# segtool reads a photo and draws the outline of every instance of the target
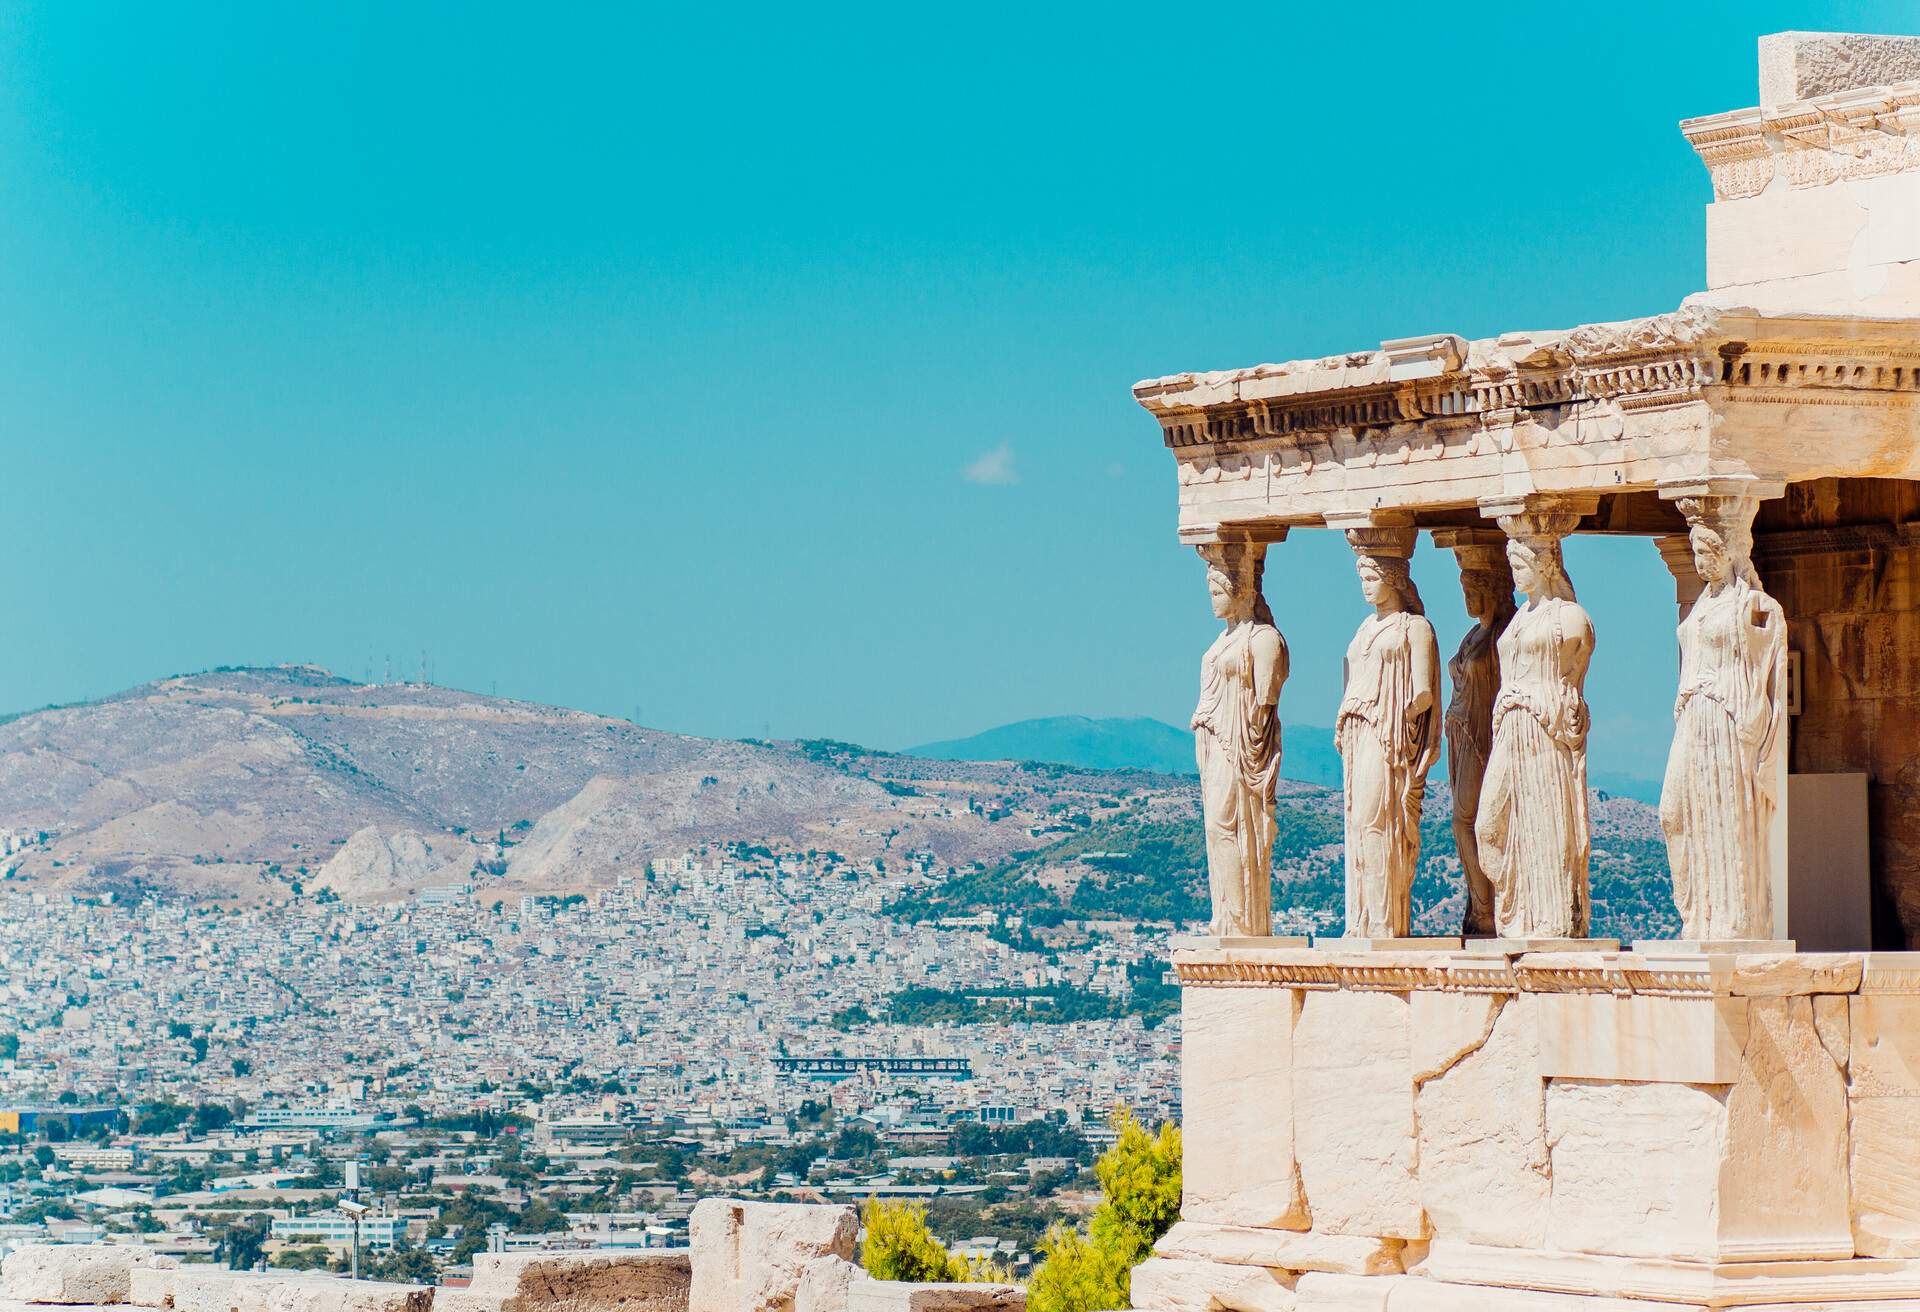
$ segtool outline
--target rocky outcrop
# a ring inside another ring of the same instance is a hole
[[[535,1252],[475,1254],[473,1283],[466,1289],[442,1289],[435,1298],[435,1312],[686,1312],[690,1292],[691,1264],[686,1249],[633,1252]]]
[[[792,1312],[804,1270],[816,1259],[830,1257],[852,1260],[859,1223],[852,1207],[765,1203],[723,1199],[704,1199],[695,1206],[690,1222],[692,1273],[689,1312]]]
[[[314,877],[315,886],[328,888],[347,901],[365,901],[405,894],[425,886],[454,882],[465,878],[474,870],[474,847],[463,842],[433,841],[408,828],[387,834],[371,824],[355,832]]]

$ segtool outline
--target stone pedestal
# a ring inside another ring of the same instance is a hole
[[[1470,952],[1515,956],[1533,953],[1569,952],[1617,952],[1621,945],[1618,939],[1588,938],[1512,938],[1496,937],[1468,938],[1465,949]]]
[[[1920,1308],[1920,954],[1576,951],[1514,954],[1218,948],[1176,953],[1183,991],[1186,1173],[1183,1216],[1135,1285],[1135,1307],[1224,1309],[1573,1310],[1620,1312],[1735,1307]]]

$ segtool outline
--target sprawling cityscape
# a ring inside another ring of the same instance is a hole
[[[1072,954],[1056,954],[1004,917],[919,923],[884,914],[887,904],[936,882],[923,859],[881,870],[736,845],[656,864],[593,894],[488,900],[468,883],[426,890],[409,903],[356,907],[325,894],[245,909],[22,894],[32,913],[0,918],[0,983],[8,1016],[0,1054],[0,1244],[123,1233],[178,1254],[233,1253],[309,1264],[351,1242],[334,1202],[349,1183],[377,1209],[362,1224],[362,1243],[416,1262],[458,1263],[480,1247],[563,1242],[603,1246],[672,1243],[697,1196],[720,1185],[749,1196],[845,1200],[875,1195],[929,1199],[956,1238],[1022,1260],[1050,1219],[1070,1208],[1116,1104],[1162,1119],[1175,1105],[1177,1022],[1161,1004],[1165,929],[1112,921]]]

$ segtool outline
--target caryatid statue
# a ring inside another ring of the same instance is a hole
[[[1492,888],[1479,857],[1475,826],[1483,780],[1492,747],[1494,706],[1501,682],[1497,642],[1515,612],[1513,575],[1506,556],[1504,535],[1491,529],[1436,530],[1435,543],[1452,548],[1459,565],[1466,612],[1474,622],[1448,664],[1452,692],[1444,720],[1454,839],[1465,880],[1462,933],[1487,936],[1495,931]]]
[[[1493,890],[1496,929],[1502,937],[1526,939],[1585,937],[1590,910],[1588,875],[1590,848],[1586,748],[1590,719],[1582,688],[1596,640],[1591,621],[1578,604],[1561,555],[1561,539],[1579,523],[1577,513],[1530,509],[1499,516],[1515,586],[1527,596],[1496,642],[1501,684],[1494,704],[1492,745],[1482,783],[1475,828],[1477,855]]]
[[[1202,658],[1200,698],[1192,720],[1201,787],[1212,912],[1211,934],[1222,937],[1267,937],[1271,930],[1271,855],[1276,833],[1274,802],[1281,761],[1281,731],[1276,707],[1290,668],[1287,648],[1261,592],[1265,544],[1228,542],[1201,546],[1213,612],[1226,626]]]
[[[1437,759],[1441,746],[1440,675],[1437,641],[1409,572],[1414,528],[1349,528],[1362,591],[1375,613],[1363,621],[1346,651],[1343,698],[1336,717],[1336,744],[1342,757],[1345,811],[1346,935],[1360,938],[1400,938],[1411,932],[1411,893],[1420,845],[1420,820],[1427,773]]]
[[[1749,496],[1682,497],[1677,501],[1689,524],[1693,563],[1705,587],[1678,628],[1681,665],[1674,734],[1659,810],[1685,939],[1769,939],[1773,937],[1770,830],[1778,798],[1777,765],[1785,740],[1786,624],[1781,606],[1763,590],[1751,561],[1751,526],[1758,502]]]

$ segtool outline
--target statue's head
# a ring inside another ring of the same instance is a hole
[[[1448,541],[1458,562],[1464,605],[1469,616],[1479,623],[1486,623],[1512,614],[1515,608],[1513,579],[1507,556],[1505,536],[1494,540],[1481,536],[1455,538]]]
[[[1701,523],[1691,528],[1689,536],[1694,567],[1698,575],[1710,585],[1718,585],[1725,582],[1733,574],[1733,563],[1724,537],[1717,529]]]
[[[1215,616],[1229,623],[1251,620],[1267,624],[1273,624],[1273,618],[1262,594],[1265,544],[1228,542],[1202,545],[1199,549],[1207,564],[1207,581],[1210,600]]]
[[[1580,514],[1558,508],[1524,510],[1498,516],[1500,526],[1507,536],[1506,558],[1512,573],[1514,587],[1534,601],[1549,599],[1572,601],[1575,595],[1562,555],[1563,538],[1579,525]]]
[[[1559,536],[1547,534],[1530,534],[1512,538],[1507,547],[1507,556],[1515,588],[1533,599],[1554,598],[1573,600],[1574,592],[1564,564]]]
[[[1370,526],[1347,528],[1345,536],[1356,555],[1356,567],[1363,595],[1368,603],[1378,608],[1423,613],[1423,605],[1410,574],[1409,560],[1417,539],[1416,531],[1410,526]]]
[[[1753,503],[1739,496],[1681,497],[1677,504],[1690,525],[1689,538],[1695,571],[1706,584],[1716,588],[1731,580],[1755,587],[1760,586],[1757,572],[1751,562]]]
[[[1460,576],[1465,610],[1475,621],[1487,621],[1514,610],[1514,579],[1503,552],[1500,563],[1501,567],[1464,570]]]
[[[1404,557],[1385,554],[1359,554],[1356,565],[1363,595],[1369,604],[1419,614],[1424,613],[1422,602],[1410,574],[1409,561]]]

